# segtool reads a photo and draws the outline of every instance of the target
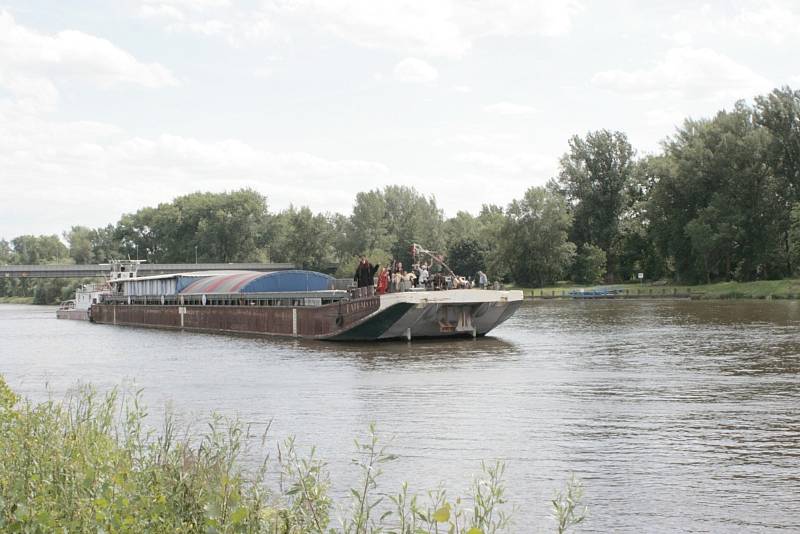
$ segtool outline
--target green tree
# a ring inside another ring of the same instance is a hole
[[[716,205],[711,205],[700,210],[696,217],[688,222],[685,226],[685,233],[690,241],[694,257],[702,272],[706,283],[711,283],[713,276],[731,272],[731,260],[734,256],[736,243],[741,239],[741,230],[735,221],[731,222],[730,217],[725,218]]]
[[[387,224],[393,238],[390,250],[394,258],[409,265],[411,261],[410,248],[413,243],[418,243],[430,250],[444,251],[443,214],[433,197],[426,198],[414,189],[404,186],[387,186],[383,193],[386,204]]]
[[[577,282],[587,284],[597,283],[601,281],[606,272],[606,255],[604,251],[598,247],[588,243],[584,243],[579,247],[573,268],[573,279]]]
[[[173,202],[178,212],[179,230],[171,257],[171,261],[194,261],[196,245],[199,260],[205,261],[232,262],[263,261],[267,255],[261,230],[268,214],[266,197],[249,188],[236,191],[215,194],[207,193],[197,193],[178,198]]]
[[[115,229],[115,239],[120,242],[124,254],[130,258],[146,260],[152,263],[159,263],[159,259],[165,260],[167,239],[163,233],[164,229],[158,225],[159,220],[166,220],[156,216],[157,212],[156,208],[146,207],[139,210],[134,214],[126,214],[122,216]]]
[[[701,281],[734,277],[740,280],[781,276],[787,263],[785,241],[780,222],[780,198],[777,194],[778,183],[766,161],[772,135],[757,124],[752,110],[740,101],[731,112],[722,111],[712,120],[688,121],[665,146],[665,155],[652,161],[652,168],[659,175],[648,206],[653,226],[653,236],[664,257],[671,258],[678,280]]]
[[[329,219],[321,214],[314,215],[308,207],[297,209],[291,206],[288,210],[282,212],[274,222],[277,249],[275,253],[276,261],[289,262],[305,269],[325,270],[333,254],[331,242],[333,228]]]
[[[607,271],[612,278],[617,274],[615,248],[619,233],[619,221],[627,203],[626,193],[632,179],[634,162],[634,151],[624,133],[601,130],[588,133],[584,139],[574,135],[569,141],[570,150],[561,158],[559,175],[553,184],[566,198],[573,216],[571,239],[578,244],[588,243],[599,247],[607,253]]]
[[[445,242],[443,214],[433,197],[427,198],[412,188],[404,186],[387,186],[383,191],[377,190],[357,194],[349,228],[351,233],[346,242],[346,251],[350,256],[369,252],[381,256],[386,251],[395,259],[411,264],[410,248],[413,243],[418,243],[430,250],[444,251]]]
[[[69,256],[67,247],[61,241],[57,235],[43,235],[39,236],[27,235],[23,235],[13,239],[11,243],[14,253],[15,263],[20,264],[41,264],[52,263],[60,261],[65,261]]]
[[[494,205],[483,205],[479,214],[476,218],[479,228],[479,241],[483,249],[486,262],[485,272],[491,280],[508,280],[510,275],[509,268],[502,250],[504,237],[503,233],[506,225],[506,215],[502,207]]]
[[[268,255],[268,244],[265,233],[268,217],[266,198],[253,190],[244,189],[238,191],[219,193],[194,193],[178,197],[169,203],[162,203],[155,208],[147,207],[122,217],[116,227],[112,240],[119,243],[123,255],[145,259],[155,263],[204,261],[215,262],[265,261]]]
[[[789,250],[789,229],[791,224],[790,215],[792,208],[800,199],[800,91],[785,87],[773,90],[769,95],[756,97],[755,121],[772,135],[767,157],[775,179],[774,193],[777,197],[775,217],[777,224],[776,230],[780,232],[787,262],[785,268],[786,274],[793,274],[799,265],[796,261],[792,261],[793,257]]]
[[[64,232],[64,236],[69,246],[69,256],[73,259],[76,264],[87,264],[95,262],[92,247],[94,231],[86,226],[73,226],[68,232]]]
[[[788,234],[788,246],[791,259],[793,265],[800,265],[800,202],[794,205],[790,214],[790,228]]]
[[[356,255],[375,250],[389,251],[393,245],[394,230],[389,224],[386,199],[383,192],[376,191],[361,192],[357,194],[350,221],[352,231],[350,235],[349,253]]]
[[[0,265],[12,263],[13,259],[13,253],[11,245],[8,241],[4,239],[0,239]]]
[[[464,211],[458,211],[455,216],[444,221],[443,226],[446,247],[450,255],[454,246],[467,240],[473,240],[477,241],[481,240],[482,221],[468,212]]]
[[[91,251],[94,261],[100,263],[106,263],[113,259],[119,259],[123,256],[120,251],[120,244],[115,238],[115,229],[113,225],[109,225],[93,230],[91,245]]]
[[[507,211],[507,217],[503,232],[501,249],[514,280],[519,283],[543,286],[561,279],[573,261],[576,250],[575,244],[568,241],[571,219],[564,197],[545,188],[534,187],[527,190],[523,198],[512,202]]]
[[[479,270],[486,270],[486,252],[479,241],[473,238],[466,238],[455,243],[449,248],[447,259],[449,267],[456,273],[470,278],[474,278]]]
[[[627,188],[626,194],[627,202],[619,221],[619,236],[616,243],[615,252],[618,266],[617,277],[622,280],[631,280],[637,278],[638,273],[644,273],[647,279],[655,280],[663,277],[666,271],[666,265],[663,257],[655,245],[652,233],[651,216],[649,210],[649,199],[657,178],[656,174],[653,170],[653,157],[648,157],[636,162],[632,179]]]

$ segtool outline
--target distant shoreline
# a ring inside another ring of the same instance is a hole
[[[579,286],[566,284],[541,288],[520,287],[526,300],[574,299],[569,292],[582,290],[586,291],[599,288],[612,289],[619,291],[613,298],[618,300],[663,299],[724,300],[800,300],[800,278],[791,279],[747,282],[722,282],[691,286],[662,283],[639,284],[635,283]],[[0,304],[14,304],[33,305],[33,297],[0,297]],[[609,297],[598,297],[605,300]]]
[[[674,298],[680,299],[705,300],[735,299],[740,300],[789,300],[800,299],[800,279],[790,279],[748,282],[722,282],[692,286],[654,283],[648,284],[639,284],[635,283],[582,286],[572,285],[561,285],[542,288],[522,288],[526,300],[563,299],[572,299],[570,292],[582,290],[586,291],[600,288],[617,290],[614,298],[623,300],[651,298],[655,299]]]
[[[0,297],[0,304],[26,304],[33,305],[34,297],[22,297],[6,296],[4,297]]]

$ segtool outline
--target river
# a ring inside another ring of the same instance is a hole
[[[357,475],[349,465],[355,437],[363,436],[372,421],[400,459],[386,465],[379,489],[393,494],[404,479],[420,494],[442,482],[452,494],[465,493],[482,460],[507,462],[507,491],[516,509],[514,532],[552,531],[548,500],[573,472],[584,484],[590,515],[580,532],[800,532],[800,302],[786,301],[554,301],[526,303],[515,316],[484,339],[345,344],[279,339],[260,339],[150,330],[55,320],[53,307],[0,305],[0,371],[14,390],[34,400],[62,396],[78,383],[142,390],[155,421],[168,405],[185,423],[205,420],[212,411],[239,417],[259,429],[272,420],[268,450],[274,453],[275,441],[294,434],[302,447],[314,444],[328,464],[339,496]]]

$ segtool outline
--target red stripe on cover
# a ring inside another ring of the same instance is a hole
[[[229,292],[233,293],[235,292],[239,292],[245,285],[263,275],[265,273],[248,273],[248,275],[238,282],[231,287]]]

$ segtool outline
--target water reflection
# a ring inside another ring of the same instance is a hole
[[[469,338],[446,340],[389,341],[372,344],[301,341],[297,344],[308,354],[324,357],[348,358],[372,368],[379,367],[404,367],[420,365],[454,367],[471,363],[480,363],[487,360],[500,361],[512,359],[520,353],[514,343],[495,337],[483,337],[475,339]]]

